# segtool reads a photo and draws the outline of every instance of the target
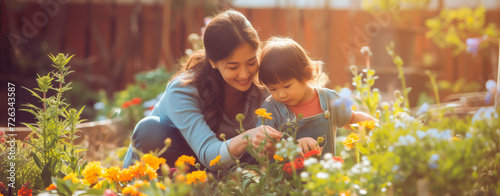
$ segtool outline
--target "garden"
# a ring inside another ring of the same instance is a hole
[[[150,5],[111,5],[108,9],[130,11],[132,28],[134,19],[153,18],[144,11],[136,11],[138,6],[164,17],[161,27],[172,35],[157,35],[163,41],[157,42],[159,52],[138,57],[135,45],[130,46],[116,38],[111,42],[102,41],[110,37],[99,35],[89,26],[89,36],[95,36],[97,52],[101,57],[65,50],[37,50],[40,57],[20,61],[21,57],[13,55],[7,63],[20,66],[1,69],[16,72],[4,82],[8,114],[2,120],[0,131],[0,195],[279,195],[417,195],[421,196],[442,195],[460,195],[489,196],[500,195],[500,21],[493,18],[499,14],[500,7],[489,9],[482,5],[449,8],[440,1],[437,9],[430,9],[430,1],[390,1],[363,1],[362,24],[371,24],[382,16],[392,17],[389,28],[367,36],[372,39],[365,43],[356,26],[351,26],[354,33],[346,33],[351,42],[343,40],[325,52],[316,42],[335,41],[335,37],[312,36],[309,31],[284,22],[288,27],[280,30],[295,32],[295,39],[311,51],[310,55],[321,58],[327,65],[326,69],[332,79],[328,87],[337,91],[341,98],[333,104],[367,113],[376,119],[349,125],[356,131],[338,129],[335,155],[314,150],[301,156],[295,134],[302,117],[289,119],[283,132],[285,136],[271,144],[277,149],[275,155],[261,156],[265,145],[245,147],[256,160],[257,164],[250,164],[233,157],[236,163],[233,167],[215,172],[207,170],[192,156],[183,155],[175,161],[175,167],[169,167],[160,155],[172,145],[172,139],[165,139],[163,148],[147,153],[139,153],[141,159],[128,167],[123,167],[123,161],[135,125],[152,111],[177,69],[177,61],[204,47],[198,26],[206,26],[210,19],[209,14],[201,15],[197,12],[223,8],[208,2],[188,1],[188,3],[173,2]],[[349,14],[342,11],[332,13],[326,6],[317,9],[294,4],[274,10],[249,7],[234,2],[233,6],[248,17],[254,26],[262,25],[259,35],[263,41],[271,30],[258,18],[270,13],[282,14],[292,21],[305,16],[310,12],[318,12],[318,20],[304,25],[316,28],[329,22],[320,18]],[[419,36],[412,44],[407,37],[402,42],[395,34],[383,42],[389,30],[402,29],[401,24],[410,24]],[[135,63],[140,59],[145,63],[148,55],[166,65],[140,70]],[[130,43],[138,43],[153,31],[126,29],[130,32]],[[254,113],[265,126],[275,115],[259,107]],[[31,54],[32,50],[16,45],[9,54]],[[56,3],[59,9],[77,10],[79,5]],[[242,127],[243,113],[234,117],[240,124],[239,134],[245,131]],[[26,44],[35,44],[43,38],[39,35],[28,40]],[[210,162],[210,166],[222,164],[220,155]],[[420,49],[418,53],[407,53],[408,46]],[[316,145],[323,145],[325,138],[319,137]],[[33,61],[42,64],[33,71]],[[146,51],[152,51],[146,43],[141,47]],[[115,73],[110,67],[122,65]],[[333,63],[338,56],[343,65]],[[134,26],[147,28],[147,22]],[[471,63],[465,69],[459,62]],[[102,68],[89,68],[93,64],[99,64]],[[225,135],[218,135],[221,140],[226,141]],[[59,21],[57,16],[51,16],[51,20]],[[16,3],[1,3],[8,7]],[[185,41],[173,41],[172,36]],[[184,28],[181,36],[177,28]],[[434,13],[424,17],[421,13]],[[196,25],[188,25],[192,19]],[[115,30],[124,28],[118,24]]]

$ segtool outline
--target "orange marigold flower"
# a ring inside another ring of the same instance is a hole
[[[375,126],[375,121],[361,121],[363,122],[358,122],[358,125],[361,126],[362,126],[366,128],[373,129]]]
[[[183,156],[179,157],[175,163],[176,168],[177,167],[180,166],[185,163],[186,163],[193,166],[195,165],[195,158],[193,156],[181,155]]]
[[[219,163],[221,157],[219,154],[216,158],[210,161],[210,165],[209,166],[215,165],[215,164]]]
[[[271,117],[272,113],[267,113],[265,108],[260,108],[256,110],[255,113],[260,117],[266,118],[270,120],[274,119]]]
[[[167,161],[163,158],[159,158],[152,155],[148,153],[149,154],[145,154],[141,159],[141,161],[147,164],[151,167],[156,170],[158,170],[160,165],[166,162]]]
[[[104,172],[103,177],[107,179],[110,183],[114,183],[113,182],[118,180],[118,175],[120,171],[120,167],[112,167],[104,170],[106,171]]]
[[[197,184],[198,182],[202,183],[206,182],[207,178],[207,175],[205,171],[193,171],[193,172],[186,175],[186,184]]]
[[[103,175],[103,174],[100,161],[93,161],[88,164],[82,172],[82,174],[87,182],[90,184],[98,183],[96,182],[98,181],[97,179]]]
[[[149,166],[146,166],[145,172],[145,176],[148,176],[150,181],[151,180],[158,178],[157,177],[157,169],[155,169]]]
[[[118,181],[121,182],[126,182],[131,181],[134,177],[134,176],[130,169],[124,169],[118,172]]]
[[[345,145],[348,150],[354,147],[353,143],[359,141],[359,135],[355,133],[351,133],[343,143],[343,145]]]
[[[81,181],[76,175],[75,173],[71,173],[67,175],[63,178],[63,180],[67,180],[71,179],[72,181],[72,183],[77,183]]]
[[[51,190],[55,190],[58,188],[53,184],[51,184],[45,189],[49,191]]]
[[[21,188],[18,192],[18,196],[32,196],[32,189],[31,189],[25,187]]]
[[[283,161],[283,157],[280,156],[276,154],[272,157],[277,161]]]

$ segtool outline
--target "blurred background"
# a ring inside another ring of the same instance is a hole
[[[415,107],[424,102],[432,103],[434,98],[425,69],[437,75],[442,100],[453,94],[485,91],[484,84],[489,79],[496,79],[498,63],[498,46],[500,19],[500,0],[101,0],[5,0],[0,2],[0,59],[1,103],[6,103],[7,82],[15,83],[16,87],[16,123],[34,121],[33,116],[19,110],[23,104],[37,102],[22,86],[32,89],[37,85],[35,79],[37,75],[45,75],[52,70],[51,62],[47,55],[61,53],[75,55],[69,64],[75,72],[69,75],[73,90],[66,93],[66,102],[76,109],[85,106],[82,118],[92,121],[124,116],[128,119],[125,123],[131,126],[150,111],[171,76],[178,68],[180,60],[192,51],[201,48],[199,36],[209,17],[222,10],[231,8],[241,11],[250,21],[257,30],[262,41],[276,35],[291,37],[307,49],[311,57],[323,60],[330,78],[329,88],[352,87],[352,74],[349,69],[349,65],[357,65],[359,70],[365,67],[366,61],[359,48],[369,45],[372,51],[371,64],[379,77],[375,85],[386,99],[391,99],[393,90],[401,88],[397,67],[385,48],[394,42],[394,50],[404,61],[403,68],[408,85],[413,88],[410,94],[411,107]],[[0,112],[0,126],[6,127],[7,116],[5,112]],[[475,45],[467,45],[469,37],[481,40]],[[8,110],[6,104],[1,104],[0,111]]]

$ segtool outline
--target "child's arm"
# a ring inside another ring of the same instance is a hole
[[[348,129],[352,131],[356,131],[355,130],[351,128],[350,124],[366,121],[373,121],[377,120],[373,117],[365,113],[361,112],[352,111],[351,118],[348,123],[343,126],[343,128]]]

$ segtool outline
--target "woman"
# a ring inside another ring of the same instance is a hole
[[[268,94],[265,90],[257,88],[253,82],[258,69],[257,53],[260,43],[257,33],[245,16],[235,10],[229,10],[216,15],[207,26],[203,35],[204,51],[199,51],[190,56],[183,68],[169,83],[164,94],[154,108],[150,116],[144,118],[136,125],[132,138],[132,143],[127,152],[124,162],[124,168],[130,165],[139,158],[133,151],[132,146],[145,153],[163,148],[165,138],[172,138],[172,144],[161,157],[165,158],[169,166],[173,167],[176,160],[182,155],[193,156],[206,167],[213,171],[231,166],[235,163],[230,154],[236,157],[242,157],[243,161],[252,159],[247,157],[248,153],[244,156],[248,143],[244,136],[249,135],[250,140],[256,147],[262,142],[266,142],[266,131],[269,136],[276,139],[281,138],[281,133],[270,127],[259,126],[255,128],[257,117],[254,112],[262,103]],[[243,127],[248,131],[238,135],[239,124],[234,117],[239,113],[244,114]],[[210,161],[214,159],[219,155],[221,156],[220,165],[209,166]],[[267,141],[265,150],[272,153],[274,149],[270,141]],[[227,146],[219,137],[222,133],[226,135]]]

